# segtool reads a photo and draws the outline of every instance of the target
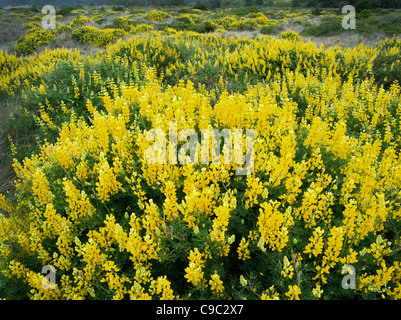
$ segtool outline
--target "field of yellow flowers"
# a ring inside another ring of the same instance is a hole
[[[19,97],[20,109],[11,116],[13,128],[9,133],[17,178],[13,192],[0,197],[0,296],[6,299],[396,299],[401,298],[401,162],[399,155],[401,144],[401,87],[397,82],[401,56],[401,40],[389,39],[371,47],[361,45],[354,49],[318,46],[304,40],[295,32],[287,32],[278,37],[260,36],[253,39],[183,31],[147,30],[140,35],[120,40],[96,54],[84,56],[77,50],[46,50],[23,58],[0,51],[0,94],[5,100]],[[243,130],[242,149],[245,154],[245,130],[255,130],[253,168],[250,175],[236,175],[237,163],[183,164],[150,164],[144,155],[153,142],[146,139],[150,130],[158,128],[169,134],[170,121],[176,121],[178,130],[193,129],[199,136],[203,129]],[[50,289],[42,269],[46,265],[55,269],[55,284]],[[23,129],[30,133],[23,139],[13,139],[14,131]],[[76,37],[90,37],[82,29]],[[346,275],[351,283],[343,285]]]

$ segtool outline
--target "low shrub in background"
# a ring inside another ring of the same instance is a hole
[[[74,30],[71,35],[71,38],[83,44],[92,44],[99,47],[104,46],[121,37],[127,35],[127,32],[121,29],[108,28],[100,30],[98,28],[90,26],[84,26]]]

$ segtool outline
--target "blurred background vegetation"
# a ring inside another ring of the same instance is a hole
[[[331,0],[62,0],[0,0],[0,7],[25,5],[39,7],[47,4],[66,7],[70,6],[95,5],[101,5],[132,6],[181,6],[190,5],[202,10],[231,6],[246,6],[255,5],[260,6],[264,5],[279,6],[305,7],[312,8],[341,8],[346,5],[353,5],[358,12],[380,8],[387,9],[392,9],[401,8],[401,0],[349,0],[345,1]]]

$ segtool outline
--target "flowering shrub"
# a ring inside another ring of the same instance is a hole
[[[137,24],[130,20],[126,17],[120,17],[114,19],[111,25],[107,26],[109,28],[121,29],[125,31],[128,34],[135,34],[149,31],[153,29],[153,26],[148,24],[144,23]]]
[[[92,19],[86,16],[78,16],[71,21],[69,25],[71,27],[75,27],[81,25],[87,24],[88,22],[92,21]]]
[[[258,29],[263,26],[267,26],[272,27],[276,25],[276,23],[270,20],[262,13],[256,13],[250,18],[245,18],[241,17],[241,18],[234,16],[225,16],[221,18],[214,20],[214,23],[221,26],[225,29],[230,30],[250,30],[250,31]]]
[[[401,82],[401,41],[393,37],[392,39],[388,39],[378,44],[377,47],[379,51],[377,57],[374,62],[374,71],[375,79],[379,84],[383,84],[384,88],[388,89],[395,81]]]
[[[124,30],[127,32],[129,32],[133,26],[134,24],[133,22],[125,17],[118,17],[113,20],[111,25],[109,26],[112,28],[119,28]]]
[[[225,29],[230,29],[234,28],[232,26],[237,20],[238,19],[234,16],[224,16],[224,17],[216,19],[214,21],[216,24],[221,26]]]
[[[182,14],[180,15],[174,20],[188,24],[194,24],[194,19],[193,19],[195,15],[187,14]]]
[[[110,43],[116,39],[125,35],[127,35],[127,32],[121,29],[108,28],[100,30],[95,27],[89,26],[84,26],[74,30],[71,35],[72,39],[76,40],[84,44],[89,43],[99,47],[104,46]]]
[[[6,52],[7,51],[0,50],[0,67],[1,73],[8,74],[12,73],[15,69],[17,69],[20,64],[21,59],[17,58],[15,55],[11,55]]]
[[[130,30],[129,33],[131,34],[135,34],[147,32],[152,30],[153,29],[152,25],[147,24],[143,23],[142,24],[138,24],[133,26]]]
[[[15,52],[22,54],[29,54],[35,51],[37,47],[41,45],[46,44],[57,35],[57,32],[53,30],[45,30],[38,27],[34,27],[28,31],[26,35],[19,38],[15,46]]]
[[[264,26],[265,25],[270,25],[271,23],[271,22],[263,13],[259,12],[255,13],[250,15],[256,23],[257,22],[260,25]]]
[[[287,30],[289,31],[285,31],[280,34],[280,38],[283,39],[287,39],[293,41],[300,41],[301,39],[300,35],[297,33],[291,30]]]
[[[30,107],[35,109],[33,118],[41,131],[39,152],[14,163],[16,174],[16,200],[0,195],[0,207],[9,214],[0,216],[0,272],[27,297],[38,299],[288,299],[401,298],[400,232],[401,224],[401,167],[398,152],[401,146],[401,87],[394,82],[388,89],[377,87],[372,77],[377,48],[360,47],[356,49],[318,47],[309,42],[267,38],[246,39],[178,32],[171,35],[153,33],[118,42],[103,53],[83,61],[71,61],[68,84],[56,91],[61,82],[44,81],[31,87]],[[168,133],[169,121],[176,121],[178,130],[193,129],[199,137],[202,129],[252,129],[256,131],[254,169],[248,177],[234,175],[239,164],[156,164],[146,161],[146,151],[154,143],[146,138],[150,130],[156,128]],[[41,270],[44,265],[52,265],[58,274],[54,290],[43,288]],[[356,289],[344,289],[342,271],[352,267],[355,271]],[[4,55],[1,61],[17,71],[24,62]],[[246,81],[244,87],[236,88],[239,76]],[[97,69],[96,63],[108,67],[107,72]],[[51,72],[56,80],[61,70]]]
[[[171,16],[166,12],[159,10],[151,10],[145,15],[144,16],[146,19],[154,21],[158,21],[160,22],[164,20],[164,18],[169,17]]]
[[[70,60],[75,62],[80,59],[80,55],[79,51],[70,49],[61,49],[59,48],[51,51],[46,49],[39,54],[35,53],[28,57],[18,58],[3,51],[0,51],[0,63],[1,67],[0,88],[0,94],[5,95],[13,95],[16,90],[30,88],[33,82],[41,79],[42,74],[52,71],[56,65],[62,61]]]
[[[22,54],[30,54],[34,52],[36,48],[42,45],[49,43],[51,39],[55,38],[58,34],[69,31],[71,27],[68,25],[61,24],[61,25],[58,24],[56,30],[47,30],[43,29],[41,25],[37,22],[33,22],[29,23],[26,23],[22,25],[30,28],[25,35],[18,39],[15,48],[15,52]]]

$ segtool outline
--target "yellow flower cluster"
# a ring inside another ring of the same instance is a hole
[[[221,297],[221,296],[224,291],[223,281],[221,280],[219,275],[216,273],[215,273],[211,276],[211,280],[209,280],[209,284],[211,288],[212,292],[213,292],[216,294],[217,298]]]
[[[263,26],[267,26],[271,27],[276,26],[276,23],[270,20],[263,14],[263,13],[259,12],[255,14],[254,13],[253,17],[248,18],[238,17],[233,15],[229,15],[213,20],[213,23],[222,27],[227,30],[254,30],[259,29]]]
[[[152,21],[158,21],[160,22],[164,20],[164,18],[171,16],[166,12],[159,10],[151,10],[145,15],[144,16],[145,18]]]
[[[105,29],[99,29],[95,27],[89,26],[82,26],[82,27],[75,29],[72,33],[71,37],[76,40],[84,44],[90,43],[96,46],[104,46],[110,43],[116,39],[128,34],[124,30],[120,29],[109,28]]]
[[[185,269],[186,275],[185,273],[185,278],[195,286],[198,287],[202,287],[202,284],[203,286],[205,281],[204,278],[204,273],[202,270],[204,266],[205,260],[203,259],[204,255],[196,248],[195,249],[190,251],[189,260],[189,266]]]
[[[29,54],[35,51],[36,48],[44,44],[46,44],[58,34],[51,30],[46,30],[39,28],[33,28],[23,37],[19,38],[15,46],[15,51],[21,54]]]
[[[79,16],[75,18],[69,23],[70,28],[71,27],[76,27],[80,25],[83,25],[89,23],[92,19],[86,16]]]
[[[260,214],[257,223],[259,228],[260,236],[263,240],[262,241],[268,245],[271,250],[275,250],[280,251],[284,248],[289,240],[288,235],[289,230],[293,224],[293,220],[288,209],[285,213],[281,213],[278,209],[280,204],[277,202],[265,202],[261,204]],[[264,251],[264,246],[262,246],[262,247]]]

